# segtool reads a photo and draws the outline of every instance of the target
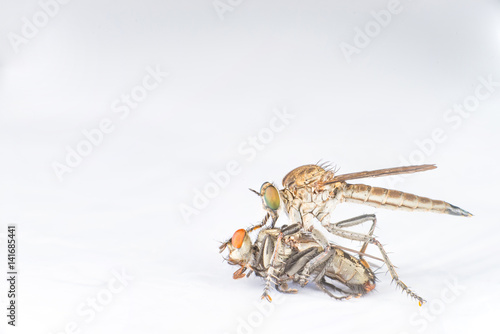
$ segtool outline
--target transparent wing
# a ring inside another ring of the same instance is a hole
[[[419,165],[399,167],[382,169],[378,170],[368,171],[337,175],[323,184],[328,184],[350,180],[357,179],[372,177],[390,176],[391,175],[406,174],[425,171],[430,170],[437,168],[435,165],[429,164],[424,165]]]

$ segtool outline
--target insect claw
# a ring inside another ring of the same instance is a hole
[[[272,298],[270,296],[266,291],[261,297],[261,299],[265,299],[269,302],[272,302]]]

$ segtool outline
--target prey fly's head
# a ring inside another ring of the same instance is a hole
[[[252,251],[252,242],[248,233],[245,229],[240,229],[235,232],[230,240],[220,246],[221,253],[226,247],[229,251],[229,254],[227,258],[228,263],[235,265],[239,265],[242,267],[233,274],[233,278],[236,279],[241,278],[245,276],[244,272],[245,272],[247,268],[251,269]]]

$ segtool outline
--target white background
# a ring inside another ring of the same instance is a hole
[[[500,80],[500,4],[496,1],[400,1],[399,11],[349,58],[340,46],[356,45],[358,30],[377,29],[372,11],[388,10],[388,1],[223,1],[233,9],[219,14],[211,1],[73,1],[56,8],[46,23],[38,1],[3,1],[0,13],[0,255],[0,267],[6,272],[6,225],[18,224],[18,321],[16,329],[6,325],[7,284],[3,278],[0,284],[0,333],[293,333],[298,331],[352,333],[451,333],[494,332],[498,322],[500,289],[498,242],[500,229],[497,211]],[[235,282],[232,277],[233,268],[223,261],[217,246],[237,229],[254,224],[264,216],[259,199],[246,188],[258,189],[265,180],[281,186],[281,179],[292,168],[321,160],[333,162],[344,173],[399,166],[409,162],[438,164],[437,170],[412,175],[394,185],[384,178],[359,181],[448,201],[475,214],[470,218],[424,213],[399,212],[345,204],[337,207],[334,221],[365,213],[377,213],[379,222],[376,234],[389,252],[403,281],[430,302],[422,308],[395,288],[384,266],[378,270],[378,288],[363,298],[337,303],[311,285],[290,296],[273,292],[275,304],[259,303],[264,281],[253,276]],[[96,129],[103,119],[110,119],[114,127],[60,182],[53,168],[54,161],[65,165],[66,154],[86,140],[81,131]],[[139,89],[148,68],[170,73],[127,117],[113,109],[123,96]],[[183,217],[181,208],[192,207],[196,192],[209,188],[213,173],[223,172],[230,161],[236,161],[240,169],[194,214]],[[464,117],[449,111],[454,105],[472,101],[482,79],[495,82],[492,92]],[[251,155],[251,136],[267,135],[276,110],[285,110],[294,116]],[[133,277],[118,293],[108,291],[116,271]],[[38,32],[23,38],[22,26],[38,18]],[[89,301],[96,298],[99,310],[91,318]],[[440,143],[428,142],[435,130],[442,133]],[[20,44],[13,43],[13,34],[26,40]]]

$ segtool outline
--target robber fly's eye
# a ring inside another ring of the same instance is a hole
[[[277,210],[279,207],[280,203],[280,199],[279,194],[277,190],[273,185],[269,183],[265,183],[261,188],[261,193],[264,199],[266,206],[273,210]]]
[[[233,246],[234,247],[238,249],[241,248],[242,245],[246,234],[246,230],[242,229],[238,229],[233,235],[231,242]]]

